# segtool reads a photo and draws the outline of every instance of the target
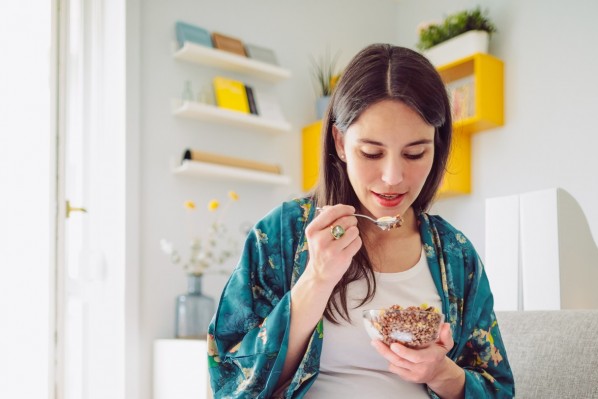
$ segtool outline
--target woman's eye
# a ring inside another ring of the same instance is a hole
[[[422,153],[414,154],[404,154],[405,158],[412,160],[415,160],[420,159],[424,156],[424,152],[420,152]]]
[[[381,157],[383,155],[380,153],[375,153],[373,154],[365,152],[362,151],[361,153],[365,158],[372,159],[377,159]]]

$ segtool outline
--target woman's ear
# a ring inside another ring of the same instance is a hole
[[[345,161],[344,139],[344,135],[340,132],[336,125],[332,125],[332,132],[335,144],[335,148],[338,156],[342,161]]]

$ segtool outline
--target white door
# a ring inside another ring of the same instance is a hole
[[[58,215],[57,270],[57,358],[58,364],[57,399],[125,399],[125,236],[125,214],[124,155],[125,138],[122,111],[114,107],[120,100],[125,81],[119,79],[119,55],[112,54],[108,30],[116,26],[105,23],[111,18],[110,1],[84,0],[60,0],[59,77],[58,203],[62,204]]]

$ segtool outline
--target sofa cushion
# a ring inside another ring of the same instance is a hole
[[[561,310],[557,311],[527,311],[497,312],[497,319],[507,352],[507,356],[514,374],[516,397],[520,399],[551,398],[598,398],[598,310]]]

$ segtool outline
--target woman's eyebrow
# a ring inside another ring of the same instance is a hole
[[[411,146],[422,145],[429,144],[433,144],[433,140],[431,139],[421,139],[407,144],[406,147]]]
[[[367,144],[385,147],[386,145],[381,142],[375,140],[367,139],[359,139],[358,142],[363,144]],[[405,147],[420,145],[428,144],[432,144],[434,140],[430,139],[422,139],[407,144]]]

